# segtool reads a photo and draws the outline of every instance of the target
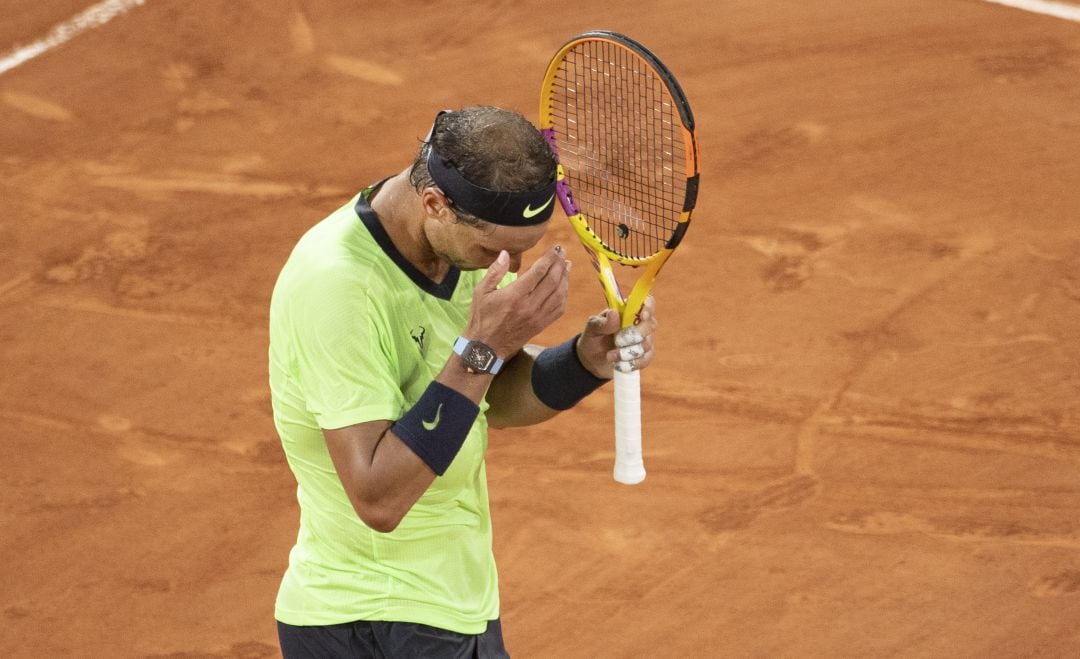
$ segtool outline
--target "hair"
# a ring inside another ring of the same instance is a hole
[[[439,155],[474,185],[503,192],[522,192],[534,190],[552,181],[555,175],[555,162],[549,145],[540,132],[521,113],[489,106],[473,106],[440,115],[433,126],[430,138],[422,144],[409,173],[410,182],[418,192],[435,185],[426,165],[430,144],[434,144]],[[460,222],[475,227],[487,227],[490,223],[451,205],[451,210]]]

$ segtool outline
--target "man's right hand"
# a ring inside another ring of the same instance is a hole
[[[570,264],[560,246],[556,245],[543,254],[532,266],[514,281],[499,290],[498,285],[508,271],[510,260],[507,251],[502,251],[475,289],[469,321],[463,334],[467,339],[481,341],[492,348],[500,358],[508,359],[518,352],[529,340],[551,324],[563,314],[568,293]]]

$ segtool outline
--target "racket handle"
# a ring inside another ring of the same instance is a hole
[[[639,483],[644,479],[646,474],[643,463],[642,452],[641,424],[640,372],[635,370],[629,373],[615,372],[614,377],[615,419],[616,448],[615,453],[614,478],[617,482],[630,485]]]

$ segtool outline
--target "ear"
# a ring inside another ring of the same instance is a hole
[[[453,219],[454,215],[449,206],[449,202],[443,193],[434,187],[426,187],[420,194],[421,207],[427,216],[443,221]]]

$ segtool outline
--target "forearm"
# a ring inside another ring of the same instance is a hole
[[[536,424],[545,421],[577,404],[580,400],[607,381],[592,374],[583,365],[578,352],[577,337],[564,343],[547,349],[534,345],[527,345],[494,380],[488,393],[489,408],[487,415],[490,425],[501,428]]]
[[[435,381],[416,404],[401,419],[363,424],[343,429],[324,431],[333,461],[354,508],[363,521],[374,529],[385,532],[393,530],[436,478],[448,468],[472,426],[479,406],[492,376],[466,372],[458,357],[453,355]]]
[[[349,437],[338,431],[325,431],[328,447],[343,486],[356,513],[365,524],[380,532],[391,532],[434,480],[435,475],[426,464],[401,441],[391,429],[391,422],[382,422],[383,429],[372,445]]]
[[[531,375],[536,358],[544,348],[538,345],[528,344],[514,358],[507,362],[502,371],[493,380],[487,394],[489,406],[486,415],[489,425],[496,428],[516,427],[537,424],[554,417],[559,411],[547,406],[538,399],[531,387]]]

